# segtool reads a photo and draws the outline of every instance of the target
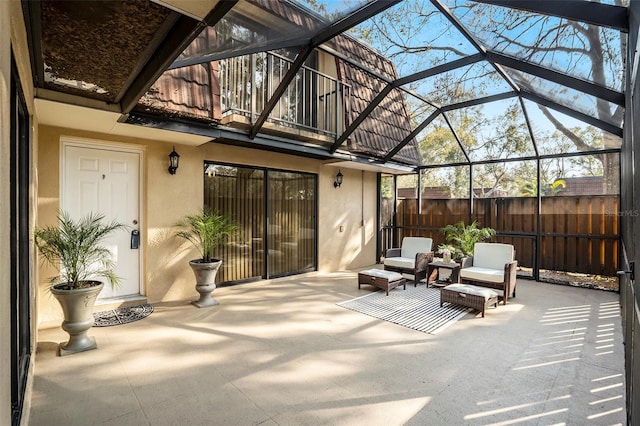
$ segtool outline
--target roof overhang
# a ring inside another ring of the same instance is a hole
[[[416,172],[416,167],[392,162],[386,162],[382,159],[375,159],[343,151],[330,152],[328,148],[310,143],[296,141],[286,138],[268,134],[260,134],[252,138],[247,131],[221,125],[213,126],[203,123],[198,124],[182,120],[178,118],[168,118],[135,111],[127,116],[120,119],[120,121],[148,128],[180,133],[187,132],[204,137],[211,142],[294,155],[322,160],[326,160],[332,164],[336,162],[354,163],[352,168],[389,173],[405,173]]]
[[[210,137],[175,131],[145,127],[120,122],[122,115],[118,113],[40,99],[35,99],[35,108],[39,124],[90,132],[94,132],[120,136],[167,142],[193,146],[201,145],[211,141]]]

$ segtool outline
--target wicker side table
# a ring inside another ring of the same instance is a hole
[[[461,263],[452,262],[446,263],[442,261],[435,261],[428,264],[427,275],[427,287],[431,286],[434,287],[444,287],[450,284],[459,282],[459,272],[461,267]],[[450,281],[446,282],[442,282],[439,277],[440,269],[447,269],[451,270]],[[434,271],[437,271],[436,278],[434,281],[430,281],[430,277]]]

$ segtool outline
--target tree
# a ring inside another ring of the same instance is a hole
[[[587,80],[601,86],[622,91],[621,85],[626,38],[621,36],[619,31],[582,22],[577,22],[493,5],[453,0],[448,4],[451,11],[466,27],[471,29],[479,42],[490,49]],[[463,37],[453,35],[451,26],[443,28],[442,15],[430,2],[411,0],[389,9],[357,28],[357,35],[366,39],[394,61],[397,67],[406,74],[447,62],[476,52]],[[510,70],[512,78],[523,88],[535,93],[540,89],[557,99],[569,99],[572,105],[587,111],[604,122],[616,125],[622,123],[624,108],[596,98],[590,106],[582,101],[589,98],[572,90],[515,70]],[[537,105],[540,111],[557,131],[573,144],[578,152],[619,147],[620,139],[603,130],[594,134],[593,130],[566,126],[557,113],[542,105]],[[433,99],[445,105],[462,101],[481,94],[481,87],[474,93],[459,90],[469,78],[481,79],[469,73],[461,77],[451,90],[442,95],[441,85],[428,88]],[[604,191],[615,192],[619,167],[616,156],[596,155],[592,157],[601,164],[607,185]],[[504,143],[517,143],[517,139],[505,134]],[[418,90],[423,82],[415,82],[412,88]],[[487,81],[497,75],[486,73]],[[624,0],[616,0],[616,5],[622,5]],[[516,144],[506,148],[517,148]]]
[[[550,184],[541,185],[541,195],[544,196],[554,195],[560,192],[564,188],[566,187],[566,182],[562,179],[557,179]],[[537,182],[535,181],[531,181],[525,183],[522,187],[521,191],[523,196],[534,197],[538,195]]]

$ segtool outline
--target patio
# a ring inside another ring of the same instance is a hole
[[[0,3],[0,137],[2,181],[0,288],[3,354],[0,364],[0,425],[331,424],[640,424],[640,329],[634,267],[640,260],[640,188],[637,184],[640,95],[640,0],[561,0],[536,2],[509,0],[113,0],[80,2],[15,0]],[[432,237],[434,250],[447,243],[443,227],[475,222],[496,232],[495,242],[514,245],[519,271],[517,298],[486,312],[470,314],[433,336],[344,309],[336,304],[375,290],[357,286],[357,272],[379,265],[408,236]],[[55,349],[67,336],[60,326],[64,311],[50,294],[48,281],[54,268],[42,265],[33,232],[56,222],[62,210],[78,216],[98,211],[130,228],[108,243],[122,286],[108,286],[97,298],[96,311],[124,304],[150,303],[156,310],[149,318],[129,324],[92,330],[100,349],[61,359]],[[205,207],[233,217],[239,231],[212,255],[223,260],[215,296],[222,304],[214,309],[194,309],[193,273],[188,265],[197,251],[175,235],[176,223]],[[548,280],[580,282],[581,286],[551,285]]]
[[[155,312],[144,320],[120,326],[92,329],[100,350],[63,358],[56,356],[56,345],[66,337],[58,325],[39,330],[29,425],[78,425],[101,424],[125,425],[212,424],[430,424],[626,424],[624,354],[618,293],[518,280],[518,296],[507,305],[488,310],[484,319],[472,312],[437,335],[424,334],[338,307],[336,303],[372,292],[373,287],[357,290],[356,270],[332,273],[314,273],[217,289],[215,295],[221,304],[214,309],[195,309],[186,301],[155,304]]]

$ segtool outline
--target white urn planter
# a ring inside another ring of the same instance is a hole
[[[219,302],[212,298],[212,293],[216,288],[215,279],[222,262],[221,260],[215,259],[211,262],[205,262],[201,259],[194,260],[191,260],[189,263],[194,273],[196,280],[196,290],[200,295],[200,299],[191,303],[199,308],[214,306],[219,304]]]
[[[97,297],[104,285],[101,281],[88,281],[91,285],[83,288],[66,289],[60,288],[66,285],[62,284],[51,287],[51,292],[61,305],[64,316],[64,320],[61,326],[63,330],[69,334],[69,340],[65,343],[60,343],[59,348],[59,356],[65,356],[98,348],[94,337],[87,335],[88,331],[94,324],[93,308]]]
[[[105,214],[91,212],[75,220],[69,212],[59,211],[57,224],[38,227],[34,230],[34,240],[40,254],[46,262],[59,273],[49,279],[51,293],[59,302],[63,310],[64,318],[62,329],[69,334],[69,340],[59,345],[59,355],[63,356],[98,348],[94,338],[88,336],[87,331],[94,325],[93,309],[96,299],[105,284],[95,278],[103,278],[111,285],[116,286],[120,280],[114,273],[116,265],[111,250],[102,245],[102,241],[115,231],[125,229],[124,225],[114,220],[104,224]]]
[[[231,218],[207,207],[203,207],[199,212],[185,216],[177,225],[179,229],[175,235],[185,239],[198,249],[202,257],[189,262],[196,279],[196,289],[200,294],[200,299],[191,303],[200,308],[218,305],[219,303],[211,297],[211,293],[216,289],[215,278],[222,262],[220,259],[213,258],[214,249],[225,242],[225,240],[238,231],[238,227]]]

